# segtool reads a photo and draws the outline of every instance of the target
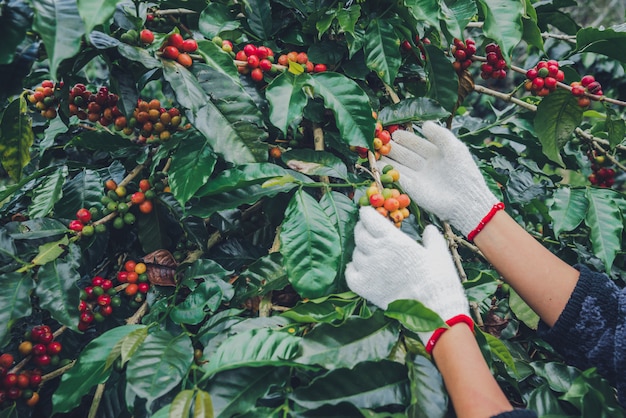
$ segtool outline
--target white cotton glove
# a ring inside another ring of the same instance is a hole
[[[389,155],[380,160],[381,167],[390,163],[400,174],[399,184],[402,188],[419,206],[451,224],[466,236],[479,225],[481,221],[499,201],[488,188],[467,147],[448,130],[432,122],[426,122],[423,126],[424,139],[408,131],[398,130],[392,134],[393,142]]]
[[[390,302],[400,299],[412,299],[417,300],[436,313],[445,321],[461,314],[469,316],[468,302],[444,238],[434,225],[430,225],[425,228],[422,239],[423,245],[419,244],[392,224],[389,220],[370,207],[362,207],[360,211],[360,218],[354,229],[356,245],[352,260],[347,266],[345,275],[348,286],[354,292],[385,310]],[[424,344],[428,342],[433,332],[417,333]]]

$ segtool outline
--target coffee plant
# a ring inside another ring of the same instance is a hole
[[[440,120],[470,147],[491,189],[504,201],[508,212],[533,236],[562,259],[606,272],[621,288],[626,265],[622,245],[626,207],[625,24],[580,26],[574,13],[593,7],[573,0],[340,1],[234,0],[0,0],[0,226],[0,417],[308,417],[446,417],[453,413],[440,375],[415,334],[440,324],[418,301],[396,301],[383,312],[348,290],[343,276],[354,246],[352,234],[360,205],[372,204],[416,240],[425,225],[433,222],[446,231],[477,324],[476,337],[488,363],[513,405],[554,417],[624,417],[610,385],[594,371],[571,368],[535,334],[538,318],[469,242],[404,196],[392,166],[379,170],[375,161],[393,146],[388,137],[397,129],[416,130],[427,120]],[[380,271],[381,275],[402,275],[403,271]]]

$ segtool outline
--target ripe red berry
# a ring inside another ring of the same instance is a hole
[[[258,67],[260,62],[259,57],[255,55],[250,55],[249,57],[248,55],[247,61],[248,67],[253,68],[253,69]]]
[[[139,183],[139,189],[144,192],[150,189],[151,187],[149,180],[145,179],[142,179]]]
[[[97,299],[97,304],[101,306],[105,306],[110,304],[111,300],[111,296],[105,293],[106,294],[99,295]]]
[[[270,56],[271,50],[267,47],[262,45],[257,48],[256,55],[261,59],[268,58],[266,57]]]
[[[54,342],[49,343],[47,347],[47,353],[51,356],[57,355],[61,352],[62,348],[62,344],[61,343],[57,341],[52,341]]]
[[[83,230],[84,225],[81,221],[77,220],[72,220],[69,224],[69,229],[73,231],[79,232]]]
[[[35,356],[39,356],[46,353],[47,352],[46,347],[47,346],[41,343],[37,343],[39,344],[35,344],[32,349],[32,354]]]
[[[198,45],[196,41],[193,39],[187,39],[183,41],[182,50],[188,53],[192,53],[196,51],[198,49]]]
[[[150,284],[146,282],[142,282],[137,284],[139,293],[146,293],[149,291],[150,285]]]
[[[17,375],[14,373],[9,373],[4,377],[3,382],[5,388],[10,388],[16,386],[17,382]]]
[[[585,87],[586,87],[595,81],[595,80],[594,76],[590,75],[585,75],[581,80],[581,84]]]
[[[131,195],[131,202],[134,204],[141,204],[144,200],[145,202],[145,194],[142,192],[136,192]]]
[[[243,50],[247,57],[254,56],[252,55],[256,56],[257,54],[257,48],[255,45],[251,44],[246,44]]]
[[[170,46],[166,46],[163,50],[163,57],[174,60],[176,60],[180,54],[180,51],[175,47],[171,45]]]
[[[183,45],[184,41],[183,36],[177,33],[174,33],[169,36],[168,40],[168,44],[175,47],[176,49],[181,50],[183,49]]]
[[[264,59],[262,59],[259,63],[259,67],[262,71],[266,72],[271,70],[272,66],[272,65],[271,61],[266,58]]]
[[[531,69],[529,69],[526,73],[526,78],[529,80],[533,80],[538,76],[538,72],[537,69],[533,68]]]
[[[259,82],[263,80],[263,73],[261,69],[260,68],[256,68],[254,69],[253,69],[250,75],[253,80]]]
[[[192,58],[189,54],[185,53],[180,53],[176,59],[177,62],[183,66],[188,68],[192,66],[193,62]]]
[[[30,381],[30,386],[33,388],[35,388],[41,384],[42,378],[42,377],[40,373],[34,373],[32,374],[31,374],[29,379]]]
[[[148,29],[143,29],[140,33],[140,41],[144,44],[151,44],[154,40],[154,35],[152,31]]]
[[[7,369],[11,367],[13,365],[14,359],[13,355],[9,353],[5,353],[1,355],[0,356],[0,367],[3,367]]]
[[[312,72],[319,73],[327,71],[327,67],[326,65],[322,63],[318,63],[317,65],[316,63]]]
[[[385,199],[382,194],[378,193],[375,193],[370,196],[369,200],[371,205],[375,208],[382,207],[385,201]]]
[[[101,306],[99,311],[101,315],[105,316],[109,316],[113,313],[113,309],[111,305],[109,304],[110,305]]]
[[[243,61],[247,61],[247,57],[248,58],[246,54],[243,50],[239,50],[241,51],[238,51],[235,57],[236,60]]]
[[[41,366],[39,367],[44,367],[48,366],[51,362],[51,357],[47,354],[41,354],[43,355],[35,356],[33,359],[36,365]]]
[[[544,80],[544,86],[549,89],[552,90],[556,89],[557,81],[555,78],[551,77],[546,77]]]

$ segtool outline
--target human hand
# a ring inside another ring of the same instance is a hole
[[[436,313],[445,321],[462,314],[469,316],[468,302],[444,238],[434,225],[430,225],[425,228],[421,245],[402,232],[387,219],[370,207],[362,207],[360,211],[360,218],[354,229],[356,245],[352,260],[348,265],[345,273],[348,286],[352,291],[385,310],[390,302],[400,299],[412,299],[417,300]],[[433,332],[418,333],[424,345],[429,341]]]
[[[380,160],[381,165],[391,164],[400,174],[400,186],[419,206],[449,222],[466,236],[477,227],[498,201],[486,184],[467,147],[448,130],[432,122],[427,122],[422,126],[425,139],[407,131],[399,130],[393,133],[394,143],[388,156]]]

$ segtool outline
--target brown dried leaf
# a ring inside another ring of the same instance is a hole
[[[169,251],[161,249],[150,253],[143,257],[142,260],[147,266],[147,273],[150,283],[162,286],[176,286],[175,274],[178,264],[171,253]]]

